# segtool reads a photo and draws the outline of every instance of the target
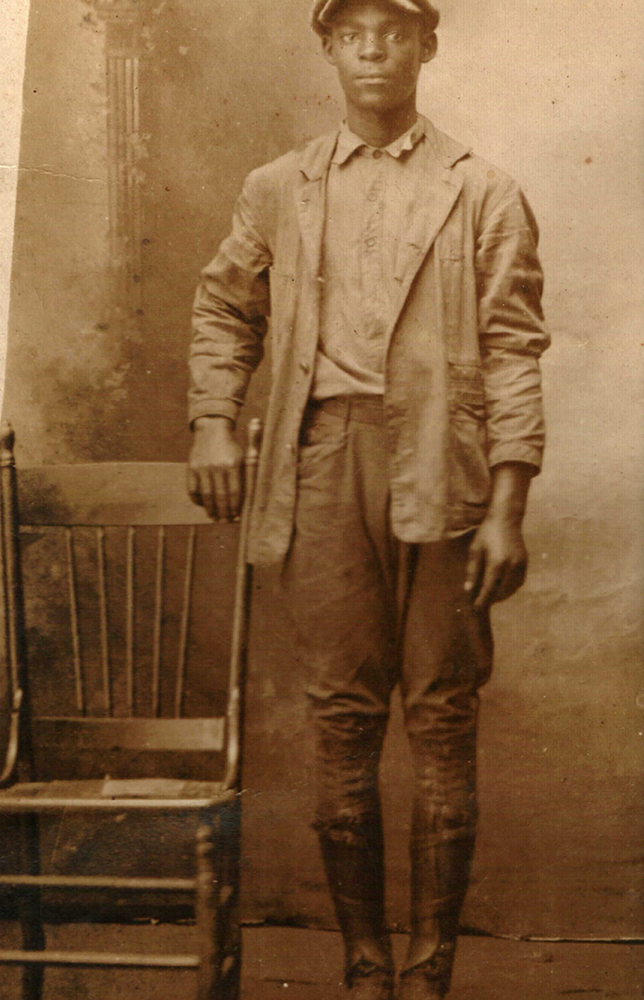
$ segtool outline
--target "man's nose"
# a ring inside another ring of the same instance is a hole
[[[381,60],[386,56],[383,40],[375,33],[369,33],[364,36],[360,51],[360,57],[364,59],[373,60]]]

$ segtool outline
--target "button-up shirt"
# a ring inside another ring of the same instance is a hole
[[[393,143],[381,149],[369,146],[343,123],[329,168],[323,254],[323,288],[320,335],[311,396],[318,399],[351,393],[383,394],[384,390],[386,331],[393,318],[399,290],[393,276],[399,247],[408,229],[417,191],[417,173],[422,167],[422,159],[414,155],[417,145],[425,136],[424,121],[420,119]]]

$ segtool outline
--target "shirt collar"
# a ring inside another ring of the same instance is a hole
[[[340,127],[336,147],[331,162],[341,165],[347,162],[356,151],[362,155],[372,156],[375,148],[371,146],[349,129],[348,124],[344,120]],[[398,160],[403,152],[411,151],[425,135],[425,123],[420,115],[414,124],[405,132],[382,150]]]

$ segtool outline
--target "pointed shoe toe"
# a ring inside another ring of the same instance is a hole
[[[391,973],[378,969],[353,976],[349,986],[349,994],[350,1000],[394,1000],[394,981]]]
[[[444,1000],[448,992],[448,988],[432,974],[431,968],[421,967],[402,975],[399,983],[398,990],[395,995],[395,1000]]]

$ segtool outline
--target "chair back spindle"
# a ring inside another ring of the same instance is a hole
[[[135,575],[135,550],[136,530],[134,526],[129,526],[127,530],[126,584],[126,682],[127,710],[130,718],[134,717],[134,597]]]
[[[163,586],[165,554],[165,527],[161,525],[158,529],[157,541],[154,610],[153,641],[152,680],[152,717],[160,717],[160,664],[164,590]]]
[[[182,714],[185,679],[187,642],[189,625],[195,549],[196,533],[195,525],[191,525],[189,531],[187,545],[183,595],[183,604],[179,648],[176,676],[174,711],[175,718],[180,718]]]
[[[85,701],[82,666],[78,614],[77,591],[73,533],[71,527],[65,527],[65,532],[70,620],[70,628],[72,644],[76,702],[76,707],[80,715],[85,714]]]
[[[105,712],[107,716],[112,716],[111,678],[110,665],[110,653],[107,610],[107,595],[105,549],[105,530],[103,526],[99,526],[96,530],[99,599],[101,660],[103,693]]]

